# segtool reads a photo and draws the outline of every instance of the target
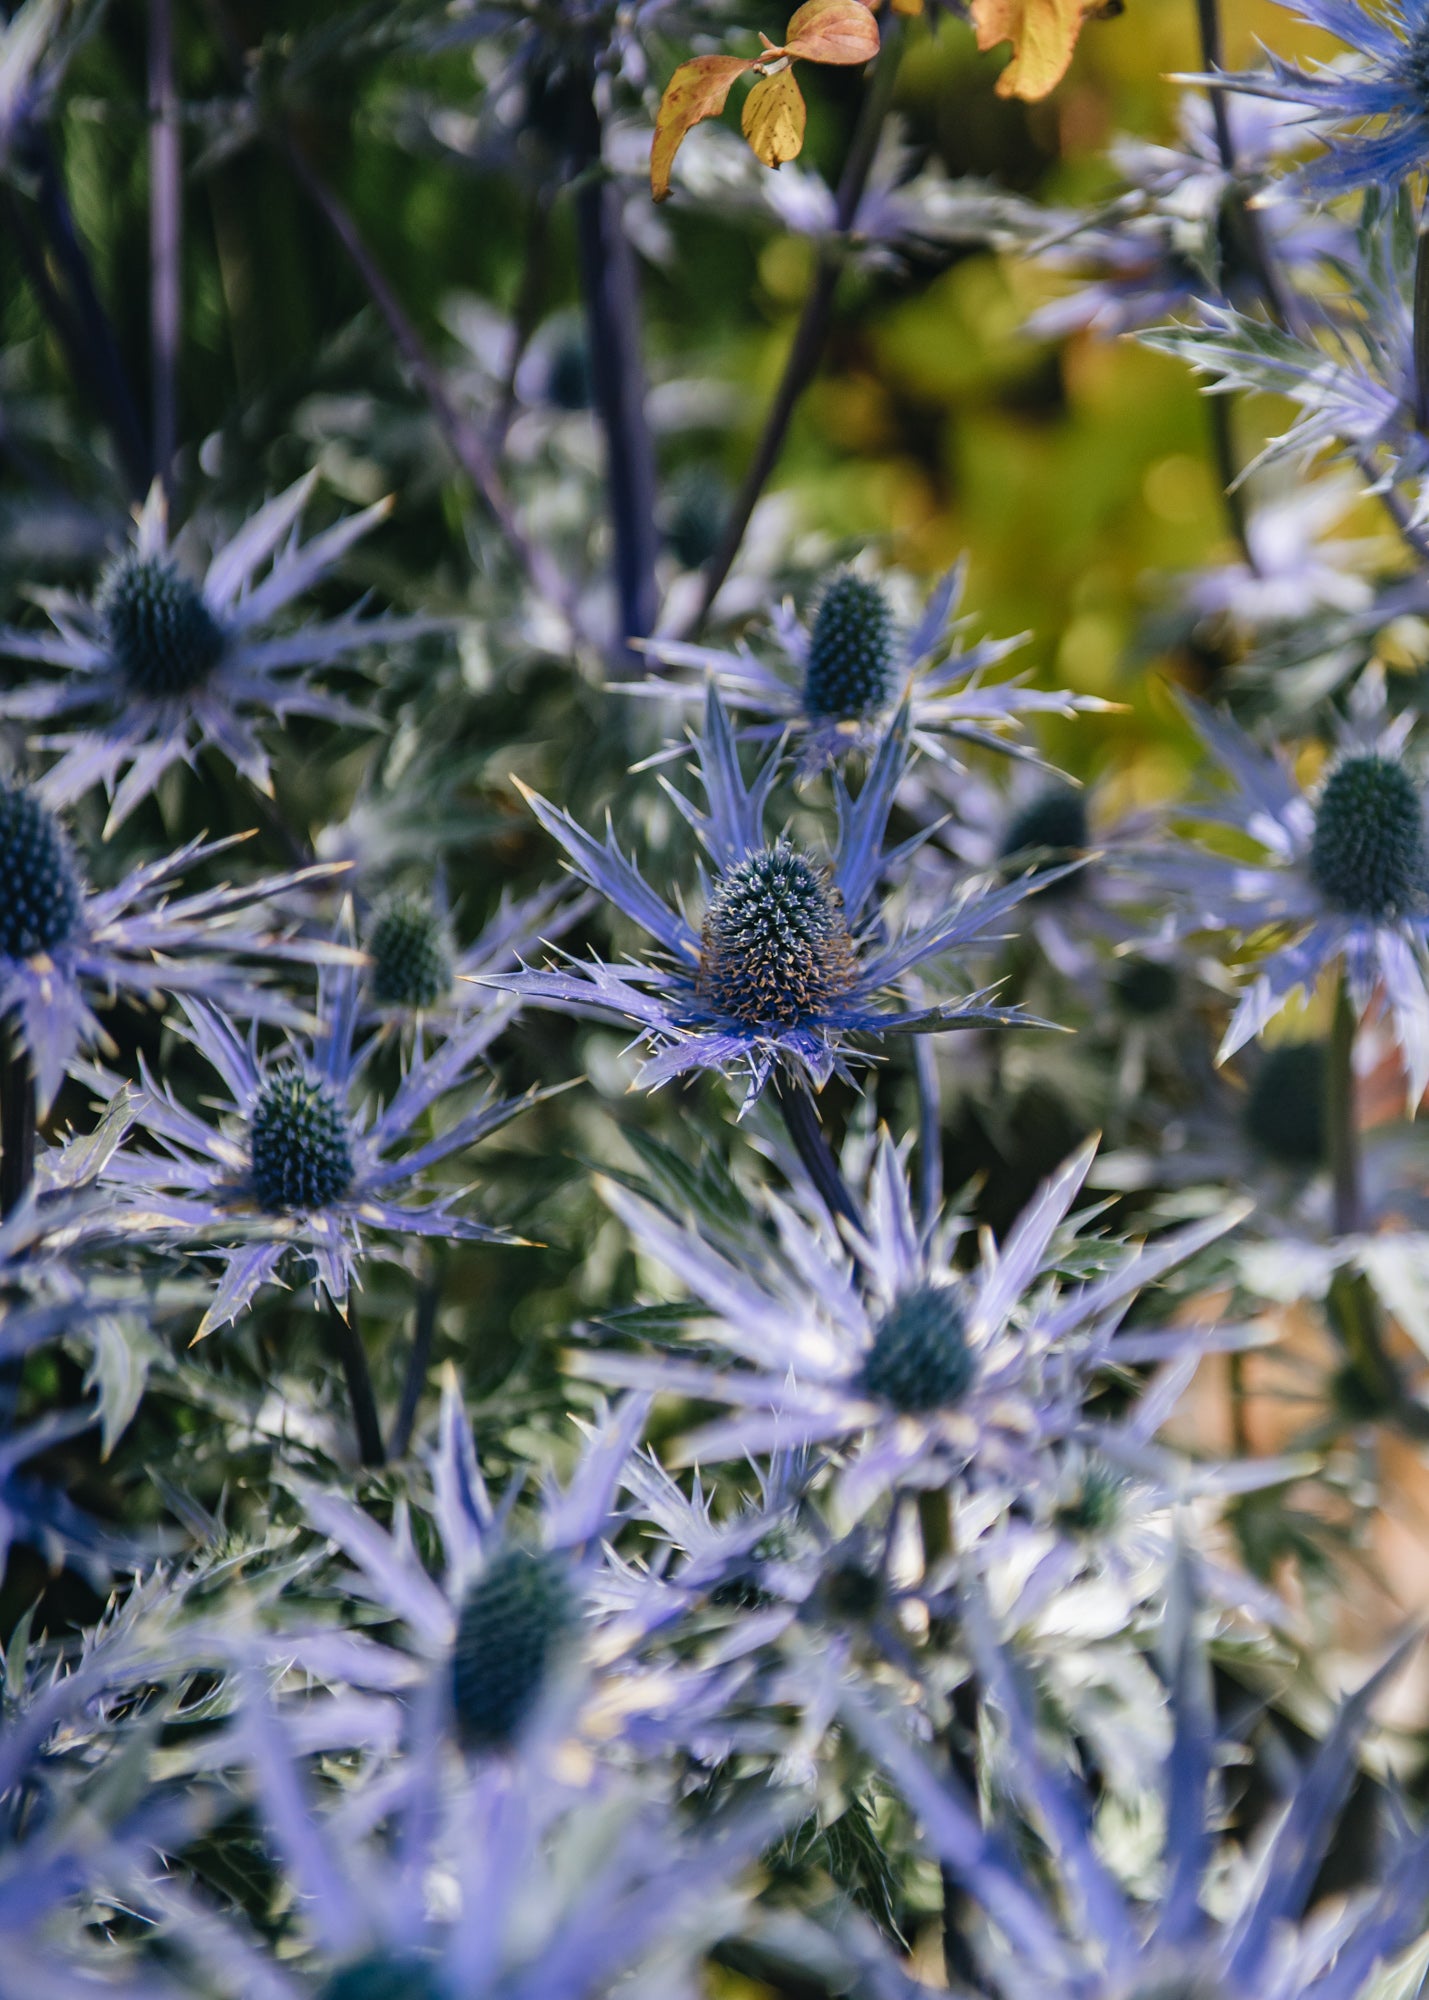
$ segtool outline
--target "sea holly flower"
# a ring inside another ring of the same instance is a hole
[[[1422,168],[1429,149],[1429,4],[1424,0],[1394,0],[1374,10],[1354,0],[1278,0],[1302,21],[1335,36],[1354,52],[1352,58],[1304,69],[1268,51],[1270,69],[1197,80],[1305,107],[1329,149],[1297,176],[1305,191],[1327,198],[1361,188],[1376,188],[1390,195]],[[1323,130],[1329,125],[1349,128],[1333,135]]]
[[[886,1135],[877,1148],[860,1228],[842,1237],[820,1207],[806,1213],[771,1193],[766,1199],[781,1255],[736,1262],[692,1229],[619,1185],[602,1183],[601,1192],[641,1249],[675,1274],[707,1311],[697,1325],[702,1344],[726,1349],[730,1364],[603,1353],[580,1356],[579,1365],[599,1379],[733,1406],[737,1414],[703,1429],[686,1446],[700,1460],[833,1445],[851,1454],[839,1482],[846,1506],[855,1517],[888,1488],[965,1481],[977,1492],[1024,1496],[1050,1473],[1052,1450],[1079,1430],[1085,1395],[1100,1373],[1134,1353],[1139,1361],[1185,1349],[1192,1334],[1117,1336],[1116,1328],[1136,1294],[1236,1225],[1247,1210],[1236,1204],[1149,1247],[1110,1248],[1104,1272],[1060,1295],[1054,1278],[1066,1248],[1057,1238],[1090,1168],[1095,1143],[1085,1146],[1041,1189],[999,1249],[986,1238],[980,1268],[966,1275],[954,1259],[962,1218],[920,1235],[903,1161]]]
[[[974,1592],[964,1599],[963,1618],[988,1702],[997,1716],[1008,1802],[1037,1835],[1038,1870],[1028,1867],[1023,1845],[986,1826],[975,1797],[847,1677],[829,1690],[850,1733],[879,1763],[922,1829],[923,1840],[970,1900],[979,1919],[969,1926],[979,1989],[1004,2000],[1035,1992],[1049,2000],[1288,2000],[1358,2000],[1382,1989],[1376,1975],[1420,1933],[1429,1885],[1429,1836],[1410,1828],[1397,1800],[1384,1811],[1380,1852],[1366,1891],[1347,1900],[1316,1897],[1317,1878],[1352,1789],[1371,1704],[1404,1657],[1402,1651],[1339,1707],[1323,1740],[1288,1781],[1264,1840],[1252,1854],[1226,1840],[1218,1769],[1241,1752],[1217,1724],[1209,1658],[1196,1630],[1183,1574],[1174,1576],[1163,1630],[1168,1711],[1161,1723],[1164,1779],[1156,1866],[1142,1862],[1134,1891],[1114,1873],[1100,1832],[1098,1772],[1080,1775],[1041,1747],[1029,1688]],[[809,1675],[833,1681],[837,1665],[810,1662]]]
[[[312,683],[311,671],[363,648],[428,629],[430,621],[361,616],[361,610],[277,632],[264,629],[388,513],[390,501],[380,501],[302,544],[296,526],[318,478],[312,471],[268,503],[214,552],[200,581],[171,552],[162,490],[156,485],[137,521],[132,543],[111,565],[90,602],[53,592],[39,597],[56,630],[47,634],[11,628],[0,630],[0,654],[66,670],[63,679],[34,682],[0,696],[0,714],[31,724],[57,722],[89,712],[84,723],[38,740],[60,754],[40,785],[47,803],[64,805],[101,783],[111,799],[108,830],[113,832],[176,763],[192,765],[211,746],[262,791],[270,789],[270,762],[261,738],[262,722],[302,715],[370,729],[371,715]]]
[[[650,166],[652,197],[658,202],[669,198],[671,169],[681,141],[695,124],[722,112],[735,79],[757,73],[758,80],[746,98],[741,125],[752,151],[765,165],[776,168],[801,152],[807,112],[792,66],[800,60],[839,65],[863,64],[879,55],[880,39],[877,23],[863,0],[806,0],[789,19],[783,44],[773,44],[761,32],[762,54],[748,58],[718,55],[700,56],[678,67],[666,88],[657,114]]]
[[[558,882],[519,900],[504,894],[495,913],[468,947],[456,943],[444,878],[439,873],[429,893],[405,886],[390,890],[375,901],[363,925],[362,943],[368,960],[363,992],[367,1008],[389,1024],[418,1020],[446,1026],[469,1016],[477,1006],[500,1009],[504,1003],[479,983],[487,975],[515,968],[538,943],[556,941],[592,908],[595,898],[588,893],[571,896],[565,883]]]
[[[224,1991],[278,2000],[603,2000],[614,1991],[694,1993],[706,1947],[739,1928],[745,1900],[736,1881],[787,1828],[787,1807],[770,1795],[751,1808],[704,1814],[697,1825],[656,1776],[585,1763],[558,1772],[524,1759],[487,1759],[466,1772],[452,1769],[431,1704],[415,1705],[400,1759],[358,1772],[335,1799],[311,1781],[309,1745],[256,1683],[248,1691],[234,1729],[246,1753],[260,1836],[295,1891],[279,1919],[258,1929],[187,1884],[180,1853],[127,1873],[125,1905],[143,1914],[168,1963],[190,1968],[207,1991],[217,1969]],[[68,1987],[38,1990],[72,2000]]]
[[[740,732],[755,740],[776,741],[792,727],[801,771],[807,775],[835,762],[852,749],[874,750],[904,700],[910,702],[912,746],[927,755],[948,761],[947,738],[1003,751],[1023,716],[1101,711],[1113,706],[1098,698],[1038,690],[1019,681],[988,683],[986,673],[1023,643],[1022,637],[963,645],[960,609],[968,567],[963,561],[939,580],[914,624],[902,632],[884,584],[855,570],[838,571],[826,580],[807,629],[786,605],[774,613],[774,629],[784,662],[769,667],[742,643],[732,651],[655,638],[644,643],[646,654],[668,667],[699,676],[689,681],[652,676],[625,689],[641,696],[667,696],[673,687],[694,697],[712,682],[728,708],[752,719],[753,727]]]
[[[135,1226],[223,1261],[223,1275],[195,1338],[228,1324],[295,1258],[306,1267],[335,1306],[342,1309],[362,1255],[398,1256],[402,1239],[429,1237],[495,1242],[513,1240],[503,1231],[456,1211],[449,1193],[412,1203],[398,1197],[420,1189],[428,1168],[481,1142],[532,1101],[487,1095],[435,1136],[420,1137],[442,1097],[472,1085],[478,1064],[506,1018],[495,1009],[455,1030],[434,1049],[416,1048],[390,1101],[374,1102],[366,1087],[366,1069],[378,1040],[357,1035],[363,967],[347,962],[322,969],[315,1036],[310,1042],[289,1030],[278,1050],[261,1054],[254,1032],[243,1038],[221,1014],[200,1002],[186,1001],[182,1034],[215,1070],[230,1094],[215,1125],[197,1116],[143,1066],[132,1108],[135,1127],[156,1142],[158,1151],[125,1149],[106,1168],[107,1178],[122,1189]]]
[[[1225,1060],[1261,1032],[1297,991],[1309,992],[1325,970],[1341,966],[1360,1015],[1382,1005],[1404,1062],[1410,1102],[1416,1104],[1429,1084],[1429,847],[1421,779],[1405,756],[1414,716],[1385,720],[1380,677],[1369,675],[1359,683],[1350,716],[1340,727],[1340,747],[1323,779],[1307,791],[1284,759],[1263,750],[1227,718],[1187,700],[1191,722],[1232,783],[1232,790],[1199,810],[1199,818],[1241,833],[1264,854],[1259,866],[1203,851],[1188,882],[1197,922],[1248,939],[1271,928],[1285,940],[1254,960],[1256,969],[1223,1037],[1217,1060]]]
[[[608,1586],[605,1541],[619,1526],[617,1496],[648,1409],[645,1398],[629,1398],[584,1431],[583,1450],[567,1484],[547,1483],[534,1529],[513,1525],[514,1487],[498,1507],[489,1499],[454,1374],[447,1370],[432,1462],[432,1513],[443,1554],[439,1576],[424,1568],[408,1534],[385,1534],[358,1506],[303,1479],[293,1482],[309,1521],[356,1565],[345,1582],[396,1626],[392,1639],[373,1643],[349,1664],[354,1681],[378,1695],[408,1688],[414,1666],[424,1676],[445,1727],[473,1761],[518,1757],[542,1769],[573,1733],[680,1741],[717,1711],[726,1682],[701,1666],[645,1665],[641,1652],[653,1633],[683,1609],[685,1598],[648,1574],[634,1583],[628,1572],[616,1603]]]
[[[1340,221],[1309,211],[1267,173],[1292,148],[1304,147],[1305,125],[1276,103],[1246,96],[1228,107],[1238,174],[1226,173],[1208,97],[1186,94],[1178,110],[1178,143],[1170,146],[1121,139],[1109,151],[1125,185],[1106,208],[1082,218],[1061,212],[1047,214],[1027,253],[1044,270],[1086,275],[1089,281],[1032,313],[1025,330],[1035,338],[1056,339],[1082,329],[1105,339],[1173,318],[1197,319],[1202,301],[1253,303],[1264,286],[1242,207],[1247,187],[1255,188],[1255,227],[1264,232],[1277,264],[1293,279],[1309,278],[1328,257],[1350,253],[1353,235]]]
[[[184,874],[237,844],[232,840],[191,843],[168,857],[139,866],[109,890],[88,890],[67,832],[35,788],[0,778],[0,1016],[10,1017],[28,1054],[42,1116],[81,1049],[104,1045],[106,1038],[91,1003],[123,993],[149,1000],[176,992],[199,993],[252,1018],[284,1009],[281,1000],[267,998],[229,959],[321,958],[329,946],[280,936],[237,920],[249,907],[333,873],[327,864],[242,886],[226,886],[171,898],[171,889]]]
[[[1327,538],[1325,531],[1335,525],[1359,497],[1355,483],[1345,477],[1309,482],[1298,477],[1253,500],[1245,512],[1246,559],[1192,572],[1184,584],[1185,603],[1201,617],[1227,617],[1251,632],[1303,623],[1326,609],[1345,614],[1368,612],[1374,602],[1374,587],[1365,569],[1386,553],[1380,541]]]
[[[1377,491],[1381,483],[1403,482],[1414,489],[1410,520],[1417,525],[1428,502],[1429,448],[1414,419],[1418,405],[1413,302],[1418,220],[1406,191],[1392,203],[1367,194],[1354,246],[1327,262],[1336,287],[1330,299],[1296,311],[1286,327],[1232,305],[1203,300],[1192,323],[1148,329],[1138,337],[1150,347],[1177,355],[1208,381],[1210,395],[1254,390],[1282,397],[1299,412],[1289,428],[1269,441],[1246,471],[1289,457],[1300,468],[1332,447],[1352,457]]]
[[[1029,890],[1025,881],[982,893],[971,887],[919,927],[890,936],[875,890],[893,858],[882,853],[888,817],[909,753],[910,712],[907,702],[883,741],[856,799],[835,775],[839,839],[828,863],[782,836],[770,842],[764,828],[765,805],[781,765],[777,750],[746,785],[726,710],[713,687],[695,750],[707,811],[672,789],[671,798],[696,832],[709,864],[699,870],[705,911],[700,931],[654,892],[610,834],[599,844],[564,812],[522,788],[543,826],[560,842],[574,871],[644,929],[662,949],[655,963],[619,966],[599,960],[559,969],[492,976],[488,982],[558,1010],[630,1022],[655,1050],[639,1079],[649,1088],[696,1069],[749,1072],[751,1101],[779,1069],[807,1076],[819,1088],[855,1058],[854,1038],[1021,1022],[1024,1016],[990,1007],[979,993],[919,1011],[900,1013],[881,999],[916,965],[984,937]]]

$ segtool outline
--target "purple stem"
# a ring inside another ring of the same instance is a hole
[[[181,328],[182,153],[174,72],[172,0],[150,0],[148,57],[151,383],[153,457],[156,474],[167,488],[177,447],[178,414],[177,377]]]

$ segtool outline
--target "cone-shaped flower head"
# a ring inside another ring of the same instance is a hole
[[[843,912],[842,896],[825,869],[783,840],[730,866],[716,882],[704,921],[697,990],[719,1012],[751,1028],[792,1028],[822,1015],[850,987],[854,974],[852,941]]]
[[[354,1173],[352,1139],[346,1110],[331,1084],[294,1066],[278,1070],[262,1084],[249,1119],[250,1180],[258,1206],[269,1215],[321,1209],[343,1198],[350,1188]]]
[[[388,1956],[384,1954],[365,1957],[337,1971],[320,1989],[319,2000],[444,2000],[443,1988],[436,1968],[424,1958]]]
[[[539,1700],[551,1664],[576,1621],[578,1607],[565,1558],[557,1552],[533,1552],[512,1545],[496,1553],[462,1599],[451,1661],[451,1693],[458,1732],[467,1747],[478,1751],[508,1747]]]
[[[1267,1051],[1253,1078],[1242,1114],[1247,1138],[1276,1164],[1310,1173],[1325,1164],[1327,1141],[1326,1108],[1327,1065],[1325,1047],[1317,1041],[1281,1044]]]
[[[456,967],[451,936],[443,916],[430,900],[410,893],[398,893],[384,899],[374,910],[363,943],[372,962],[368,976],[369,997],[379,1006],[423,1011],[434,1007],[450,993]]]
[[[880,584],[850,571],[838,574],[823,592],[808,644],[803,703],[810,717],[847,721],[858,720],[887,706],[896,692],[899,673],[892,608]]]
[[[866,1392],[911,1415],[955,1406],[974,1378],[977,1366],[969,1343],[965,1308],[957,1287],[949,1284],[920,1284],[900,1293],[872,1327],[872,1342],[861,1375]]]
[[[1328,901],[1350,914],[1372,918],[1397,915],[1414,907],[1423,898],[1426,858],[1423,802],[1411,776],[1398,761],[1372,752],[1348,756],[1330,774],[1319,799],[1310,854],[1310,873]]]
[[[118,559],[103,581],[97,602],[110,655],[122,678],[136,694],[153,698],[187,695],[206,681],[224,651],[225,636],[196,585],[168,557],[128,551]]]
[[[0,783],[0,954],[13,959],[28,959],[40,954],[51,954],[74,938],[80,920],[82,893],[66,836],[52,813],[26,788]]]

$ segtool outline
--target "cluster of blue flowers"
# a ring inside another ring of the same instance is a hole
[[[239,505],[226,437],[142,451],[122,365],[49,144],[87,10],[27,0],[0,30],[0,195],[58,352],[84,358],[106,423],[63,579],[7,586],[0,649],[0,2000],[677,2000],[763,1994],[1074,2000],[1412,2000],[1429,1979],[1429,1835],[1416,1648],[1346,1619],[1396,1462],[1429,1439],[1429,1171],[1413,1115],[1429,1089],[1429,768],[1421,743],[1429,605],[1429,3],[1297,0],[1341,55],[1227,71],[1212,0],[1173,145],[1114,148],[1122,185],[1097,213],[1052,212],[919,166],[884,121],[903,42],[959,32],[950,6],[886,8],[842,179],[802,166],[771,191],[717,127],[692,135],[658,224],[637,194],[671,45],[718,68],[744,33],[722,5],[679,0],[396,10],[378,54],[469,63],[470,107],[408,107],[421,143],[572,215],[585,321],[455,301],[442,364],[309,155],[290,101],[324,49],[265,47],[204,110],[218,151],[264,135],[362,277],[420,397],[421,451],[447,450],[474,581],[370,609],[401,566],[360,568],[402,513],[331,444],[324,464],[355,505],[312,530],[317,469]],[[1118,704],[1016,672],[1018,640],[979,636],[966,563],[922,592],[876,555],[782,534],[762,477],[704,510],[658,501],[633,289],[636,250],[666,257],[723,186],[731,215],[772,212],[819,246],[784,403],[812,371],[841,262],[887,271],[954,242],[1022,261],[1045,288],[1027,339],[1141,338],[1209,378],[1227,557],[1179,582],[1172,622],[1220,671],[1171,695],[1191,786],[1154,801],[1051,760]],[[154,0],[154,323],[176,276],[163,109],[176,89],[168,0]],[[818,42],[858,0],[810,0],[786,31]],[[1353,505],[1384,510],[1386,538],[1324,539]],[[359,9],[325,52],[371,57],[371,10]]]

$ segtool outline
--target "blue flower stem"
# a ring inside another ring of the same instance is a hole
[[[434,1268],[426,1276],[418,1292],[414,1311],[413,1336],[398,1408],[388,1442],[388,1457],[395,1461],[405,1457],[409,1448],[421,1395],[430,1367],[441,1294],[441,1272]]]
[[[1353,1062],[1357,1018],[1347,975],[1342,969],[1337,985],[1328,1054],[1327,1093],[1327,1139],[1332,1181],[1334,1232],[1341,1237],[1356,1234],[1363,1228],[1361,1150],[1356,1110]]]
[[[593,396],[606,445],[606,472],[621,642],[617,661],[623,671],[645,672],[644,658],[630,650],[628,642],[650,635],[658,612],[655,452],[647,415],[639,300],[639,272],[623,223],[620,191],[602,167],[599,114],[591,103],[590,160],[573,188],[579,274],[587,322]]]
[[[781,378],[743,482],[733,504],[719,544],[704,574],[700,603],[690,630],[697,631],[704,624],[741,548],[752,514],[778,461],[797,404],[816,373],[828,337],[836,292],[843,267],[843,241],[856,218],[894,91],[904,29],[899,15],[884,20],[881,51],[875,62],[836,193],[834,226],[820,253],[813,281],[800,316]]]
[[[334,1347],[344,1374],[352,1413],[360,1463],[366,1467],[382,1467],[387,1461],[371,1378],[354,1300],[349,1296],[345,1312],[329,1298],[329,1318]]]
[[[804,1084],[776,1077],[773,1088],[789,1136],[818,1193],[832,1214],[843,1217],[862,1232],[863,1220],[856,1202],[844,1179],[821,1123],[811,1094]]]
[[[167,489],[177,446],[178,415],[177,374],[181,329],[182,157],[174,69],[172,0],[149,0],[148,79],[150,274],[150,317],[152,454],[156,475]]]

